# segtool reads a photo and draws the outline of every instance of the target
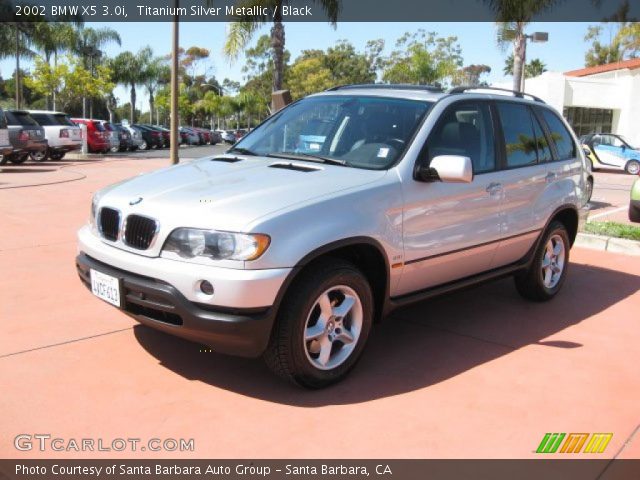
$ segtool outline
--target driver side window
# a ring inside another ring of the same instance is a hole
[[[461,102],[453,105],[445,112],[429,136],[427,143],[428,156],[429,164],[434,157],[442,155],[456,155],[469,157],[472,163],[474,174],[490,172],[496,170],[496,157],[493,126],[489,104],[484,102]]]

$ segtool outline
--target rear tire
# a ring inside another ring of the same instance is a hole
[[[26,162],[29,157],[29,154],[23,154],[21,155],[15,155],[8,158],[9,161],[13,164],[22,164]]]
[[[629,174],[634,175],[636,175],[640,173],[640,162],[636,160],[631,160],[626,163],[625,167],[625,171]]]
[[[633,222],[640,223],[640,208],[639,206],[635,206],[632,204],[629,205],[628,216],[630,221]]]
[[[527,271],[517,275],[514,278],[516,288],[520,295],[527,299],[534,301],[547,301],[553,298],[560,290],[565,280],[569,264],[570,241],[566,227],[560,221],[553,221],[546,230]]]
[[[56,161],[58,161],[64,158],[65,154],[66,153],[62,152],[60,153],[51,153],[50,155],[50,159]]]
[[[371,288],[365,276],[353,264],[337,259],[332,259],[310,267],[292,284],[284,299],[264,358],[270,369],[280,376],[303,387],[313,389],[322,388],[342,380],[356,364],[365,346],[373,321],[374,302]]]
[[[29,152],[28,156],[30,157],[32,161],[37,162],[42,162],[46,161],[49,157],[48,151],[46,150],[42,150],[44,151],[35,151]]]

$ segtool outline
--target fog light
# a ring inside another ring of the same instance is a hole
[[[214,287],[213,286],[209,281],[203,280],[200,284],[200,288],[203,293],[207,295],[213,295],[214,291]]]

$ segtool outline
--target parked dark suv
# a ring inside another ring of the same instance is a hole
[[[12,153],[8,156],[9,161],[15,164],[20,164],[25,162],[30,156],[32,160],[39,162],[47,160],[48,156],[48,143],[46,139],[44,130],[31,116],[28,111],[20,110],[7,110],[5,113],[9,129],[9,136],[13,149]]]

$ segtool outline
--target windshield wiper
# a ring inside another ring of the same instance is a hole
[[[253,156],[257,156],[258,154],[249,149],[242,147],[233,147],[226,152],[235,152],[246,155]]]
[[[290,159],[330,164],[335,165],[346,166],[347,162],[344,160],[321,156],[303,153],[289,152],[280,152],[278,153],[270,153],[266,155],[268,157]]]

